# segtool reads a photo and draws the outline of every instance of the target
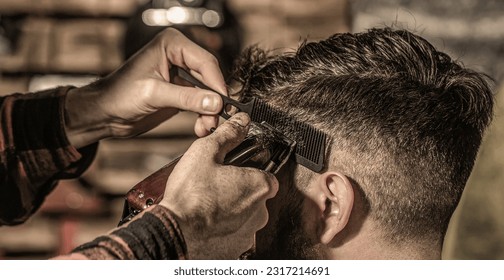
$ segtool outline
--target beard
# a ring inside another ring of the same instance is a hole
[[[266,239],[259,239],[258,242],[265,242],[268,244],[260,244],[261,250],[248,252],[242,259],[280,259],[284,260],[309,259],[323,259],[323,255],[319,249],[314,237],[310,236],[305,229],[303,215],[303,202],[305,198],[295,187],[289,189],[287,197],[288,201],[280,210],[275,224],[269,225],[269,229],[268,233],[260,233],[268,235]]]

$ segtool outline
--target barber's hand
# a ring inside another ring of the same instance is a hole
[[[65,106],[67,114],[66,129],[69,140],[75,147],[81,147],[107,137],[125,137],[134,136],[147,131],[153,128],[182,110],[188,110],[201,114],[195,125],[195,131],[198,136],[206,136],[211,127],[216,127],[218,119],[216,115],[222,107],[222,102],[216,93],[192,87],[175,85],[169,78],[169,69],[171,65],[176,65],[187,69],[209,87],[221,93],[226,95],[226,86],[216,58],[208,52],[189,40],[177,30],[168,28],[160,34],[116,71],[105,78],[85,87],[73,89],[68,93]]]
[[[225,155],[243,140],[249,128],[250,119],[245,113],[238,113],[220,126],[209,136],[196,140],[176,165],[167,182],[165,193],[160,205],[168,208],[175,214],[187,244],[189,257],[193,259],[236,259],[244,252],[253,246],[255,233],[267,224],[268,214],[266,207],[266,200],[273,197],[278,190],[278,182],[272,174],[253,168],[247,168],[228,165],[222,165]]]

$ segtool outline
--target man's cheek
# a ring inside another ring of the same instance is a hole
[[[305,237],[313,241],[318,241],[318,235],[323,231],[322,225],[324,225],[321,219],[322,218],[322,214],[318,206],[311,198],[305,197],[302,204],[301,217],[300,226],[302,226],[302,230],[305,234]]]

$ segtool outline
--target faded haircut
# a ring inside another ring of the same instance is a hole
[[[464,67],[444,53],[436,50],[428,41],[407,31],[383,28],[355,34],[337,34],[318,42],[304,42],[296,52],[273,54],[254,47],[247,49],[237,63],[234,77],[241,85],[241,99],[246,100],[254,96],[262,99],[296,119],[311,124],[327,133],[330,137],[328,168],[341,170],[361,189],[368,204],[369,216],[381,225],[389,239],[394,241],[427,238],[442,239],[474,164],[484,131],[492,118],[493,98],[488,77]]]

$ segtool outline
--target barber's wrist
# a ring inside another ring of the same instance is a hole
[[[211,240],[208,235],[207,229],[203,224],[192,217],[190,218],[180,214],[180,212],[172,206],[168,205],[162,201],[157,207],[165,210],[171,213],[171,217],[175,220],[186,244],[187,255],[189,259],[210,259],[219,258],[219,254],[216,248],[220,244],[214,244],[218,239]]]
[[[75,88],[68,91],[65,101],[65,132],[70,143],[76,148],[80,148],[96,142],[102,139],[107,138],[112,136],[109,128],[107,124],[107,118],[101,111],[98,102],[98,97],[100,93],[88,85],[87,87]]]
[[[143,260],[152,259],[187,259],[187,252],[185,242],[176,221],[172,216],[171,212],[165,208],[156,205],[145,210],[130,222],[107,235],[99,237],[74,249],[73,252],[90,259],[139,259]]]
[[[189,239],[193,234],[193,230],[190,226],[190,223],[188,223],[184,216],[179,213],[179,211],[172,206],[167,204],[166,202],[162,200],[156,207],[165,211],[170,213],[171,217],[175,220],[183,235],[188,237]]]
[[[170,213],[171,213],[171,217],[176,221],[182,233],[186,239],[191,237],[193,235],[193,230],[190,226],[190,223],[188,223],[186,218],[180,213],[177,208],[172,205],[170,205],[164,200],[163,200],[156,206],[159,208]]]

